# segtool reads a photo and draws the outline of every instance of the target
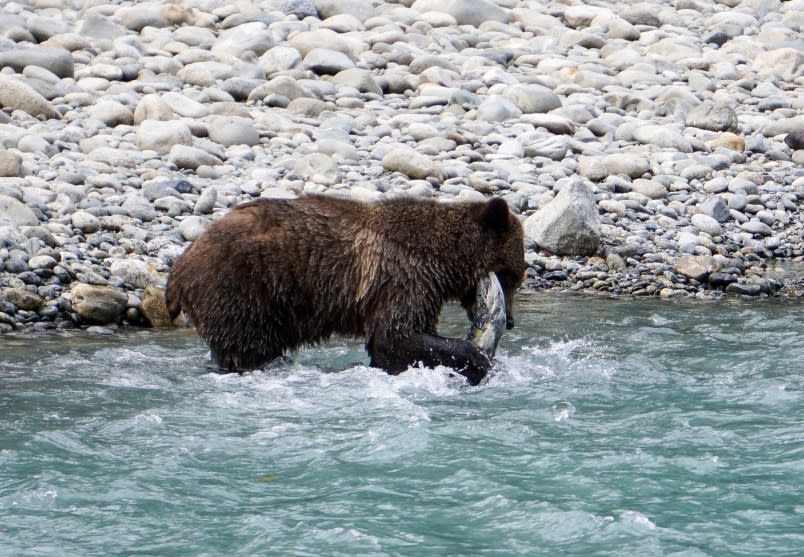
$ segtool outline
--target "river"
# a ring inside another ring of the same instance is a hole
[[[526,294],[517,300],[517,328],[504,334],[493,375],[478,387],[470,387],[444,369],[414,369],[394,378],[370,367],[359,343],[340,340],[298,353],[259,372],[239,376],[215,374],[202,341],[188,331],[131,331],[107,337],[82,333],[0,337],[0,556],[220,555],[358,556],[536,556],[540,555],[655,556],[802,555],[804,531],[804,306],[794,302],[728,300],[716,302],[606,299]],[[444,331],[460,336],[469,326],[454,307],[444,317]]]

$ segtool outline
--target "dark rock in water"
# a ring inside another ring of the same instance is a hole
[[[789,133],[785,138],[784,141],[791,149],[795,150],[799,150],[804,149],[804,130],[800,130]]]
[[[738,281],[736,276],[731,274],[723,273],[714,273],[709,276],[709,284],[711,288],[719,290],[723,290],[729,285]]]
[[[743,284],[735,282],[727,286],[725,290],[728,293],[744,295],[751,296],[758,296],[761,292],[761,287],[757,284]]]
[[[552,271],[548,273],[543,276],[544,279],[550,281],[564,281],[568,279],[568,275],[565,271],[557,270],[556,271]]]

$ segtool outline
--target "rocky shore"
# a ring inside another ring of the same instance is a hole
[[[367,200],[402,194],[462,200],[501,195],[523,219],[528,237],[528,288],[594,293],[657,296],[802,296],[804,260],[804,0],[676,0],[672,2],[491,0],[202,0],[110,3],[93,0],[29,0],[3,3],[0,14],[0,333],[94,325],[164,325],[160,290],[174,261],[208,224],[236,204],[257,198],[329,193]]]

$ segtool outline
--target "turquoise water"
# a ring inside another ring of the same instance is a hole
[[[143,331],[114,337],[65,336],[0,338],[0,556],[218,555],[359,556],[558,555],[666,556],[803,555],[804,543],[804,305],[791,303],[617,301],[585,298],[532,296],[519,299],[517,328],[504,334],[494,375],[479,387],[469,387],[443,370],[412,370],[396,378],[369,368],[359,344],[337,341],[247,376],[216,375],[207,363],[205,346],[191,333]],[[446,331],[459,335],[469,327],[455,310],[446,316]]]

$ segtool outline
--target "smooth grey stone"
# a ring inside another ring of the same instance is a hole
[[[334,50],[322,48],[314,48],[304,57],[303,62],[304,66],[315,73],[321,75],[333,75],[350,68],[354,68],[354,62],[346,55],[341,52]]]
[[[25,204],[15,198],[4,195],[0,195],[0,226],[7,225],[16,226],[35,226],[39,224],[39,220],[33,211]]]
[[[88,13],[84,18],[79,33],[82,37],[86,37],[90,39],[93,44],[103,50],[111,50],[113,47],[113,42],[120,37],[132,33],[128,29],[109,20],[95,11]]]
[[[751,220],[740,225],[741,230],[748,232],[755,235],[764,236],[771,236],[773,233],[772,229],[766,224],[760,221],[755,221]]]
[[[127,295],[119,289],[103,286],[78,283],[73,285],[68,295],[72,302],[72,308],[85,322],[105,324],[117,322],[122,316],[128,301]]]
[[[744,284],[736,282],[728,284],[725,288],[725,292],[735,294],[750,296],[757,296],[761,294],[761,289],[760,285],[756,284]]]
[[[128,29],[139,33],[143,28],[147,27],[162,28],[167,26],[167,23],[155,5],[148,6],[134,6],[121,8],[116,14],[123,26]]]
[[[196,215],[192,215],[184,218],[180,223],[178,227],[179,231],[184,239],[191,242],[196,240],[206,229],[209,225],[209,222],[205,219]]]
[[[526,219],[524,225],[526,237],[541,247],[545,248],[556,254],[577,255],[590,255],[596,252],[599,246],[601,237],[601,225],[596,203],[590,187],[582,180],[574,179],[568,181],[552,201]]]
[[[36,66],[44,68],[61,78],[74,77],[74,62],[72,54],[68,51],[60,48],[49,48],[37,46],[32,47],[16,48],[8,50],[0,50],[0,66],[8,66],[13,68],[20,74],[26,66]]]
[[[193,209],[193,213],[197,215],[211,214],[213,212],[217,198],[217,190],[213,187],[208,187],[203,189]]]
[[[692,225],[699,230],[708,234],[711,236],[718,236],[723,232],[720,224],[717,220],[710,216],[705,214],[700,213],[692,215],[691,220]]]
[[[314,4],[322,20],[341,14],[348,14],[358,19],[361,23],[364,22],[375,14],[375,10],[372,3],[361,0],[314,0]]]
[[[146,222],[151,221],[157,216],[156,211],[150,201],[141,196],[135,195],[128,195],[121,206],[128,215]]]
[[[7,109],[14,110],[21,110],[33,116],[37,116],[41,115],[47,118],[56,118],[58,114],[52,104],[30,86],[22,81],[11,76],[0,74],[0,106]]]
[[[458,25],[471,25],[477,27],[486,22],[490,21],[494,21],[502,23],[507,23],[509,18],[508,11],[486,0],[456,0],[448,6],[447,13],[455,19]]]
[[[272,34],[264,22],[251,22],[239,25],[221,32],[212,48],[211,52],[223,60],[227,55],[239,59],[248,51],[260,56],[274,46]]]
[[[699,209],[701,213],[714,219],[716,222],[721,223],[725,222],[730,219],[729,208],[720,196],[712,196],[707,198],[704,202],[699,205]]]
[[[546,87],[538,85],[514,85],[509,87],[504,91],[503,96],[512,102],[525,114],[536,113],[545,113],[555,109],[561,107],[561,100],[555,93]]]
[[[179,121],[167,121],[145,120],[137,127],[136,137],[137,147],[144,150],[152,150],[162,154],[168,153],[175,144],[188,145],[192,144],[192,135],[189,127],[186,123]]]
[[[222,164],[221,160],[203,149],[181,144],[176,144],[172,146],[168,155],[168,161],[180,168],[185,169],[196,170],[202,166],[217,166]]]
[[[710,101],[705,101],[687,113],[686,124],[690,126],[711,131],[738,131],[738,120],[736,112],[729,106],[714,103]]]

